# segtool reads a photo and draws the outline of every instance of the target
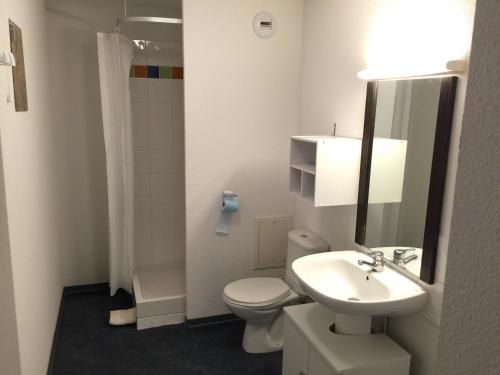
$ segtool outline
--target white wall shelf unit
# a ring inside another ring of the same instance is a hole
[[[385,334],[355,335],[342,335],[331,332],[330,327],[335,321],[335,313],[331,310],[316,303],[285,307],[285,323],[283,365],[282,375],[406,375],[409,371],[411,356],[395,342]]]
[[[292,136],[291,141],[290,174],[290,192],[310,202],[316,207],[350,205],[357,203],[358,188],[361,148],[361,140],[352,138],[329,136]]]

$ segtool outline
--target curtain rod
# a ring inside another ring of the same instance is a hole
[[[122,23],[133,22],[141,22],[153,23],[176,24],[182,24],[184,20],[176,18],[153,17],[135,16],[130,16],[132,17],[127,17],[117,18],[116,26],[119,27]]]

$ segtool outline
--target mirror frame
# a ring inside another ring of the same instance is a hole
[[[457,83],[457,76],[442,77],[432,161],[423,244],[420,279],[430,285],[434,282],[444,191],[445,186],[447,165]],[[378,84],[376,81],[368,81],[367,90],[364,121],[364,129],[362,145],[356,228],[355,240],[357,244],[364,246],[365,242],[371,162],[377,101]]]

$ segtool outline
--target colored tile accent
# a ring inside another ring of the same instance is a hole
[[[172,78],[175,79],[183,79],[183,67],[172,67]]]
[[[172,77],[172,71],[171,67],[167,66],[160,66],[159,69],[159,78],[164,79],[171,79]]]
[[[147,67],[142,65],[135,65],[134,68],[135,73],[134,76],[136,78],[147,78]]]
[[[169,79],[183,79],[183,67],[157,66],[133,65],[131,67],[129,76],[132,78],[136,78]]]
[[[159,78],[159,67],[157,66],[147,66],[147,77],[150,78]]]

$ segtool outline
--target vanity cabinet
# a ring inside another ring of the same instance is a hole
[[[360,335],[355,336],[334,334],[330,329],[335,320],[335,313],[329,309],[316,303],[285,307],[285,325],[282,375],[409,375],[410,355],[390,338],[384,334]]]
[[[286,324],[286,327],[284,335],[284,341],[286,345],[283,352],[283,375],[290,375],[307,374],[308,370],[308,353],[309,343],[307,339],[294,324]]]
[[[320,375],[341,374],[334,370],[326,360],[324,360],[320,353],[316,350],[314,346],[309,346],[308,355],[309,353],[308,362],[308,371],[305,373],[308,375]]]
[[[314,346],[310,345],[308,340],[298,329],[295,325],[291,324],[287,326],[285,333],[285,341],[287,344],[283,354],[283,375],[322,375],[337,374],[337,372],[323,359]]]
[[[313,345],[311,345],[308,339],[298,328],[295,324],[287,322],[289,323],[285,323],[285,332],[284,339],[285,345],[283,355],[283,375],[329,375],[340,374],[325,361]]]
[[[356,204],[358,197],[358,188],[361,152],[361,140],[351,138],[331,136],[292,136],[291,141],[290,172],[290,192],[295,195],[311,203],[316,207],[348,205]]]

